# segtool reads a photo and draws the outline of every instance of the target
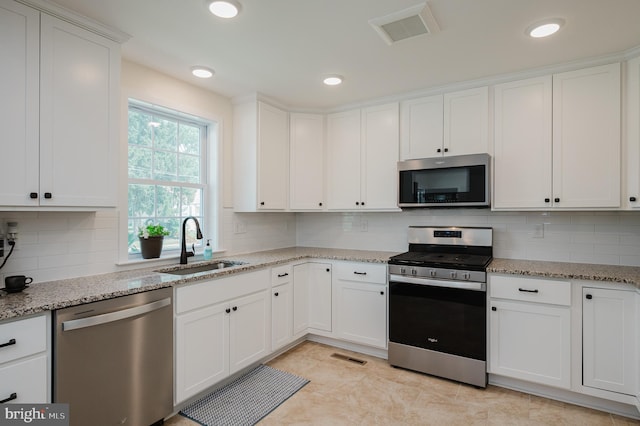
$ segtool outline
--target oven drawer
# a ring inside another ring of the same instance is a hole
[[[567,306],[571,305],[571,281],[530,278],[508,275],[489,275],[489,297],[495,298],[524,301]]]
[[[387,268],[385,264],[359,263],[354,262],[354,263],[336,263],[333,269],[334,275],[339,279],[349,281],[373,283],[382,284],[386,284],[387,274]]]

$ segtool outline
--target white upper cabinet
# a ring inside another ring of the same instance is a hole
[[[494,209],[615,208],[620,207],[620,63],[556,74],[551,77],[542,77],[495,86]]]
[[[397,209],[397,171],[398,149],[398,103],[392,103],[363,109],[331,114],[327,118],[327,147],[328,151],[327,182],[328,208],[335,210],[384,210]]]
[[[0,146],[0,157],[6,159],[0,172],[0,206],[13,208],[24,207],[113,207],[116,203],[117,163],[118,147],[120,47],[118,43],[65,21],[14,2],[3,1],[0,7],[0,36],[3,41],[3,65],[0,69],[0,88],[10,102],[4,102],[0,108],[0,122],[6,142]]]
[[[487,153],[489,149],[488,138],[488,86],[444,94],[444,132],[443,151],[445,155],[461,155],[481,153]]]
[[[441,94],[402,102],[400,108],[401,119],[400,126],[400,160],[435,157],[442,150],[443,136],[443,97]]]
[[[401,107],[401,144],[400,160],[434,157],[444,155],[462,155],[488,152],[488,87],[483,87],[420,98],[402,102]]]
[[[633,208],[640,208],[640,57],[630,60],[627,64],[627,94],[626,99],[627,103],[626,108],[626,153],[627,167],[626,206]]]
[[[323,210],[324,204],[324,115],[293,113],[290,116],[290,188],[289,207],[293,210]]]
[[[495,86],[494,93],[495,118],[494,135],[494,208],[543,208],[550,205],[550,197],[552,185],[552,76],[545,76],[521,81],[512,82]]]
[[[553,76],[553,196],[554,206],[563,207],[620,207],[620,148],[621,144],[620,115],[621,92],[620,85],[620,63],[558,74]]]
[[[235,105],[234,110],[234,211],[245,212],[268,210],[283,210],[287,208],[289,173],[289,132],[288,113],[263,102],[256,100]]]

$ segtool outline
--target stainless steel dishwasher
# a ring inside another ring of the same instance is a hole
[[[70,424],[74,426],[97,425],[113,425],[146,426],[160,422],[173,411],[173,339],[172,288],[166,288],[75,306],[54,311],[54,319],[53,396],[54,402],[69,403]]]

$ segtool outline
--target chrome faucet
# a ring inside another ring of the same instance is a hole
[[[182,224],[181,250],[180,259],[180,264],[187,264],[187,258],[195,255],[195,249],[193,245],[192,251],[186,251],[186,234],[185,230],[187,221],[191,219],[195,222],[196,228],[196,237],[198,240],[203,239],[203,237],[199,223],[197,219],[192,216],[188,216],[190,217],[185,218]]]

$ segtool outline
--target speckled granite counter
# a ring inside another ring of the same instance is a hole
[[[0,291],[0,320],[18,317],[111,298],[146,291],[224,276],[304,259],[322,259],[380,263],[385,263],[389,257],[398,253],[388,252],[297,247],[291,248],[265,251],[233,256],[221,256],[226,260],[241,262],[246,264],[217,270],[179,276],[156,272],[162,270],[180,269],[191,266],[219,262],[217,258],[208,262],[192,262],[186,266],[157,266],[149,268],[32,284],[21,293],[10,294]]]
[[[640,267],[608,265],[576,263],[553,262],[505,259],[493,259],[486,272],[495,273],[514,274],[541,277],[596,281],[612,282],[633,284],[638,289],[640,289]]]

